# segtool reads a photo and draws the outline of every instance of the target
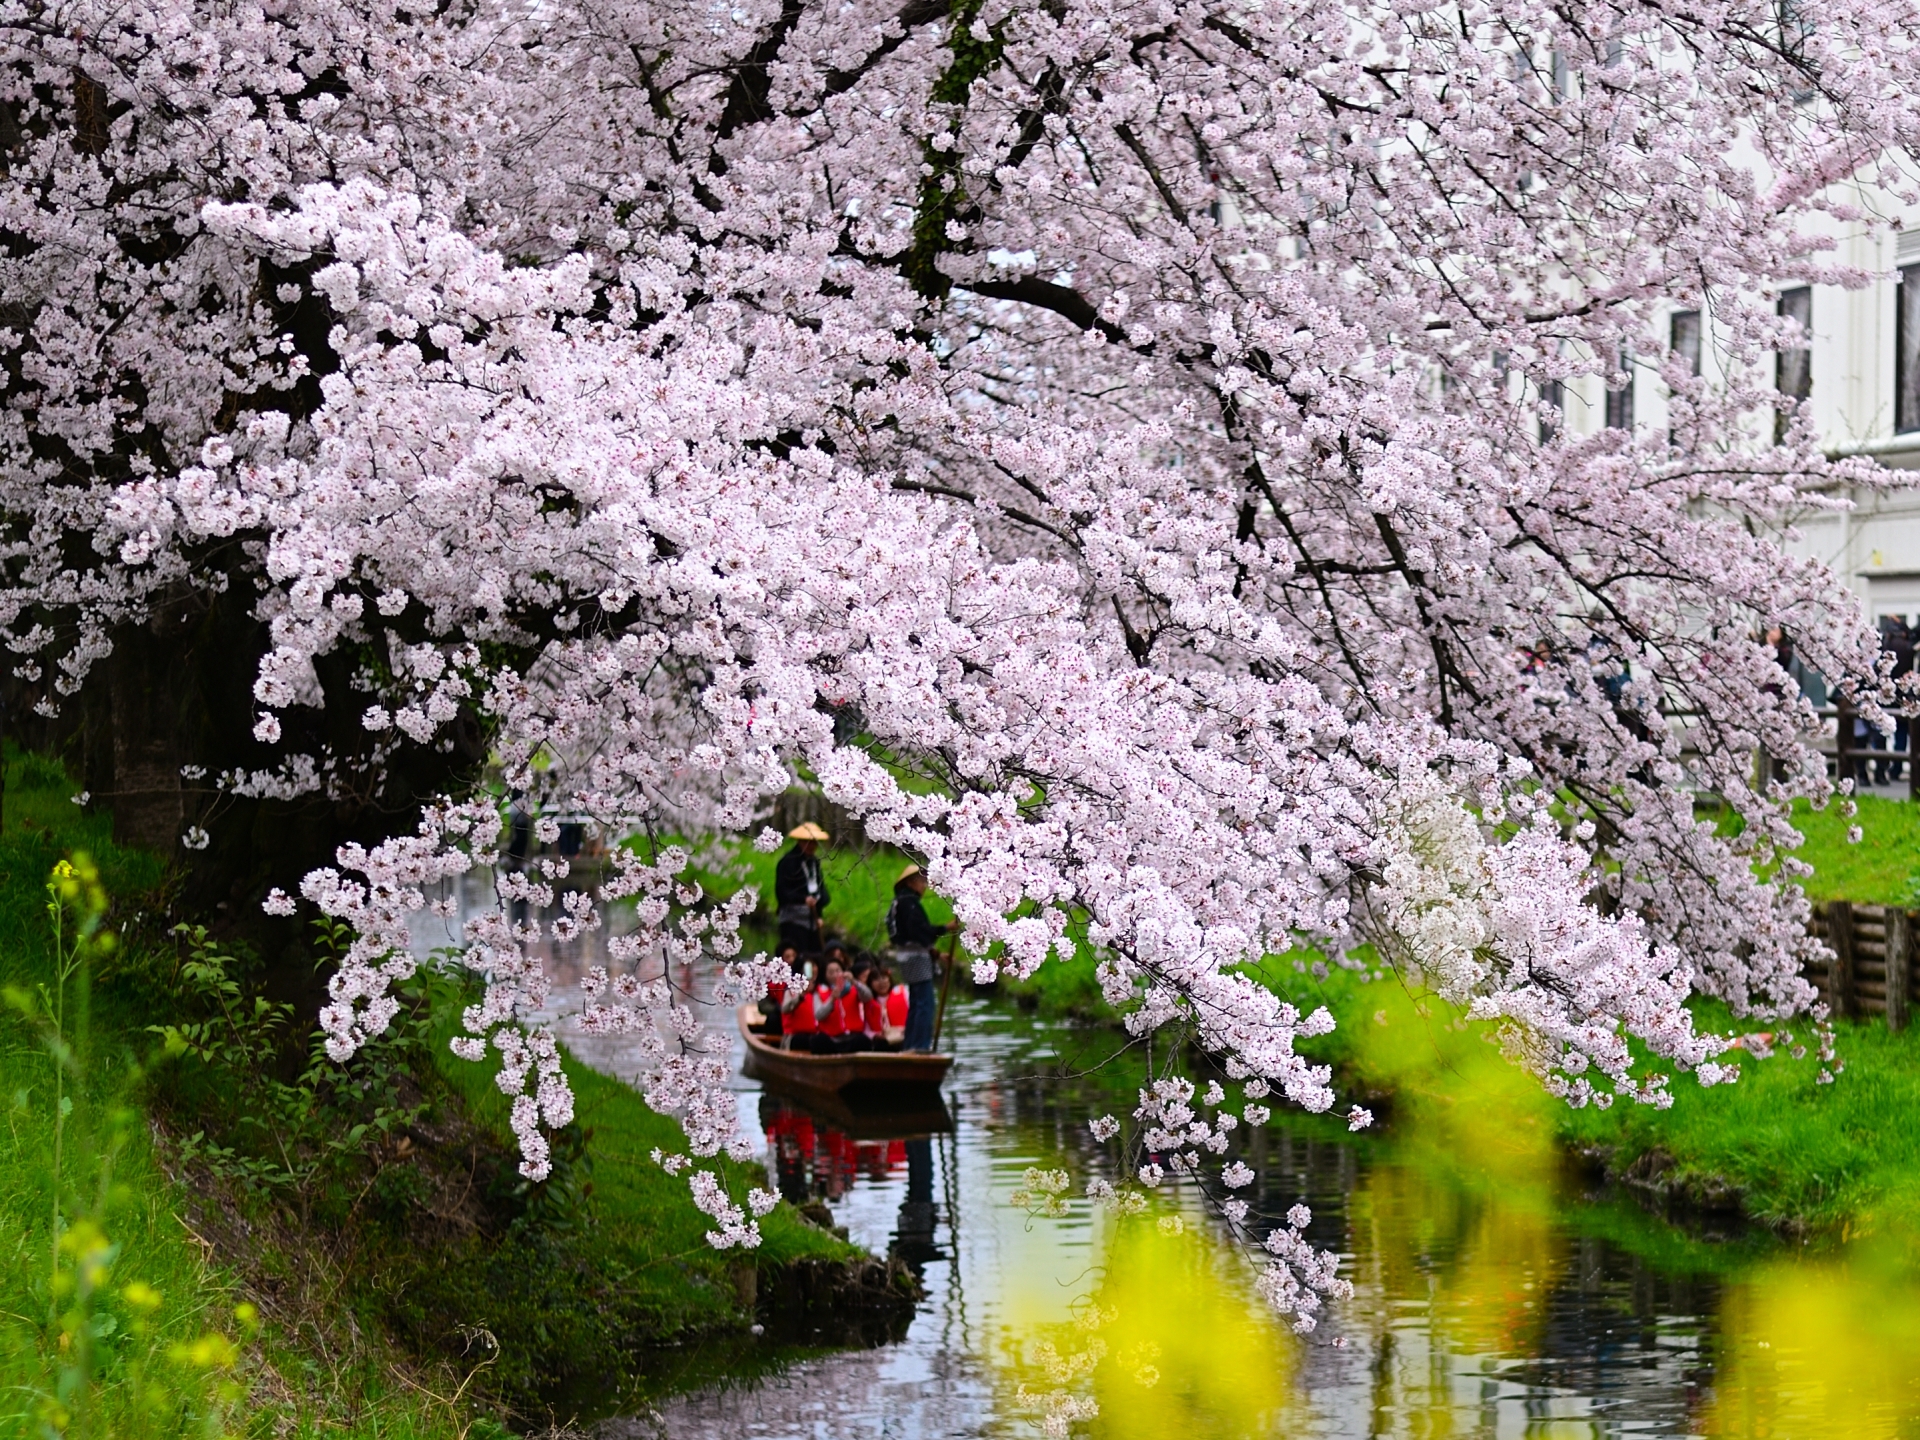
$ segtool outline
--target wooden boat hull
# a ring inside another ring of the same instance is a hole
[[[746,1072],[768,1083],[816,1095],[837,1097],[847,1104],[870,1108],[887,1108],[896,1101],[924,1108],[928,1090],[937,1091],[953,1061],[952,1055],[912,1053],[862,1053],[839,1056],[820,1056],[780,1049],[750,1028],[761,1019],[756,1006],[739,1006],[736,1020],[746,1045]]]

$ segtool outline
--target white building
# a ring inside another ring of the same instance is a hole
[[[1813,337],[1807,354],[1781,357],[1779,384],[1804,396],[1824,445],[1832,455],[1870,455],[1891,469],[1920,471],[1920,217],[1908,231],[1871,237],[1856,235],[1841,240],[1836,260],[1894,276],[1857,291],[1819,285],[1786,291],[1780,299],[1781,312],[1801,319]],[[1885,493],[1854,491],[1852,512],[1808,514],[1790,550],[1825,561],[1867,603],[1872,616],[1899,615],[1920,629],[1920,473],[1915,473],[1914,488]],[[1630,412],[1606,395],[1598,378],[1567,385],[1567,423],[1582,433],[1610,423],[1661,423],[1665,412],[1664,388],[1650,365],[1636,366]],[[1710,378],[1720,370],[1711,316],[1679,311],[1669,318],[1674,349],[1696,354],[1696,367]]]

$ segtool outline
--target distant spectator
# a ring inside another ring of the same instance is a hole
[[[1880,620],[1881,649],[1893,659],[1892,675],[1897,680],[1912,672],[1914,663],[1914,639],[1903,617],[1889,614]],[[1903,778],[1903,762],[1897,753],[1892,757],[1878,759],[1875,766],[1875,784],[1885,785]],[[1909,717],[1902,713],[1896,715],[1892,743],[1895,752],[1903,752],[1907,749],[1910,735]],[[1887,747],[1887,737],[1876,730],[1872,747],[1883,752]]]

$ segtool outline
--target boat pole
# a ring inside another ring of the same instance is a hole
[[[958,930],[951,933],[948,950],[946,970],[943,979],[932,1036],[930,1053],[937,1053],[954,970],[957,947]]]

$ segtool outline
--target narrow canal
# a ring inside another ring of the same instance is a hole
[[[752,1374],[654,1400],[599,1428],[606,1437],[990,1437],[1038,1434],[1050,1393],[1094,1401],[1088,1432],[1108,1436],[1489,1437],[1920,1436],[1920,1294],[1869,1281],[1864,1258],[1805,1259],[1760,1235],[1700,1237],[1673,1230],[1508,1134],[1495,1113],[1465,1158],[1407,1135],[1361,1142],[1273,1123],[1239,1152],[1256,1169],[1255,1209],[1277,1216],[1301,1201],[1313,1208],[1310,1238],[1338,1254],[1356,1293],[1304,1339],[1264,1318],[1247,1265],[1191,1197],[1170,1196],[1184,1234],[1133,1221],[1133,1242],[1084,1200],[1062,1218],[1035,1217],[1015,1203],[1029,1167],[1067,1169],[1076,1183],[1113,1174],[1117,1155],[1089,1134],[1086,1118],[1130,1104],[1140,1065],[1111,1034],[1042,1021],[1001,1000],[969,998],[955,1004],[949,1130],[856,1135],[741,1078],[743,1112],[789,1200],[823,1199],[853,1239],[876,1254],[899,1253],[923,1275],[927,1293],[902,1341],[875,1349],[795,1358],[735,1357]],[[1103,1363],[1062,1383],[1045,1356],[1083,1354],[1089,1341],[1103,1348]],[[659,1387],[687,1363],[676,1357],[639,1381],[638,1394]]]
[[[1067,1171],[1075,1198],[1092,1177],[1117,1178],[1118,1150],[1093,1140],[1088,1117],[1130,1111],[1143,1066],[1112,1032],[1042,1019],[993,996],[958,996],[949,1017],[947,1113],[894,1127],[843,1124],[768,1092],[735,1068],[742,1120],[789,1200],[824,1201],[851,1239],[877,1255],[897,1254],[921,1275],[926,1293],[903,1337],[879,1348],[821,1352],[776,1335],[662,1355],[610,1388],[595,1435],[706,1440],[1039,1436],[1049,1408],[1092,1437],[1197,1437],[1920,1437],[1920,1297],[1910,1257],[1864,1247],[1816,1253],[1733,1227],[1717,1234],[1667,1225],[1566,1164],[1511,1087],[1464,1096],[1447,1110],[1407,1110],[1371,1139],[1285,1118],[1241,1133],[1257,1214],[1311,1206],[1310,1240],[1336,1254],[1355,1291],[1304,1338],[1269,1318],[1252,1290],[1253,1267],[1193,1196],[1164,1190],[1158,1221],[1117,1221],[1078,1197],[1054,1218],[1017,1204],[1031,1168]],[[623,1042],[574,1036],[581,1058],[616,1075],[624,1070]]]

